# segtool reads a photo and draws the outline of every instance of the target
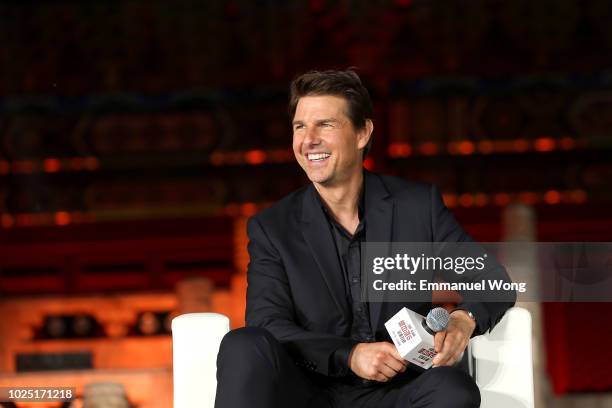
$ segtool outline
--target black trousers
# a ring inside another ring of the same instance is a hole
[[[217,391],[215,408],[302,408],[310,407],[323,408],[422,408],[426,407],[445,408],[480,407],[480,393],[473,379],[460,369],[452,367],[440,367],[431,369],[421,374],[398,375],[386,383],[370,382],[365,383],[354,377],[336,379],[310,373],[297,366],[282,345],[266,329],[248,327],[230,331],[222,341],[217,362]]]

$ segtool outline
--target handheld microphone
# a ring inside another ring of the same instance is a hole
[[[424,369],[429,369],[436,354],[434,344],[434,337],[435,333],[446,329],[449,322],[449,314],[445,309],[437,307],[431,310],[426,317],[404,307],[384,324],[399,353],[402,358],[415,365]]]

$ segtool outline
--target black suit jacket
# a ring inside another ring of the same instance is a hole
[[[350,338],[351,318],[350,306],[346,299],[344,279],[328,223],[314,188],[311,184],[281,199],[274,205],[251,218],[247,225],[249,255],[246,325],[266,328],[284,345],[298,364],[323,375],[335,375],[333,356],[336,350],[353,346],[356,342]],[[445,206],[435,186],[372,173],[364,171],[366,242],[459,242],[471,240]],[[369,303],[370,320],[378,341],[390,339],[383,324],[404,305],[424,315],[430,309],[431,303],[377,303]],[[459,306],[471,311],[477,319],[475,334],[482,334],[495,325],[514,302],[498,303],[471,302]],[[510,280],[502,266],[488,271],[487,278]]]

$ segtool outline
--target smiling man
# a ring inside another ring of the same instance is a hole
[[[408,408],[417,407],[478,407],[481,396],[474,381],[454,364],[465,349],[471,336],[481,334],[494,326],[513,302],[459,304],[451,314],[448,329],[435,337],[437,354],[433,368],[423,373],[409,369],[390,340],[383,324],[404,305],[424,315],[432,303],[367,303],[361,299],[361,244],[367,242],[462,242],[471,240],[447,209],[434,186],[371,173],[364,170],[362,164],[371,144],[374,127],[370,97],[356,73],[349,71],[308,72],[291,83],[289,108],[293,130],[293,149],[296,159],[311,182],[250,219],[248,225],[250,263],[248,269],[246,327],[232,331],[223,338],[218,358],[216,408],[335,407]],[[489,270],[486,278],[509,280],[502,267]]]

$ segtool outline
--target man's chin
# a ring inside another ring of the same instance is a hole
[[[329,179],[325,178],[309,178],[311,182],[323,186],[325,186],[329,184]]]
[[[311,182],[324,186],[330,183],[331,180],[331,176],[322,174],[313,174],[307,173],[307,176]]]

